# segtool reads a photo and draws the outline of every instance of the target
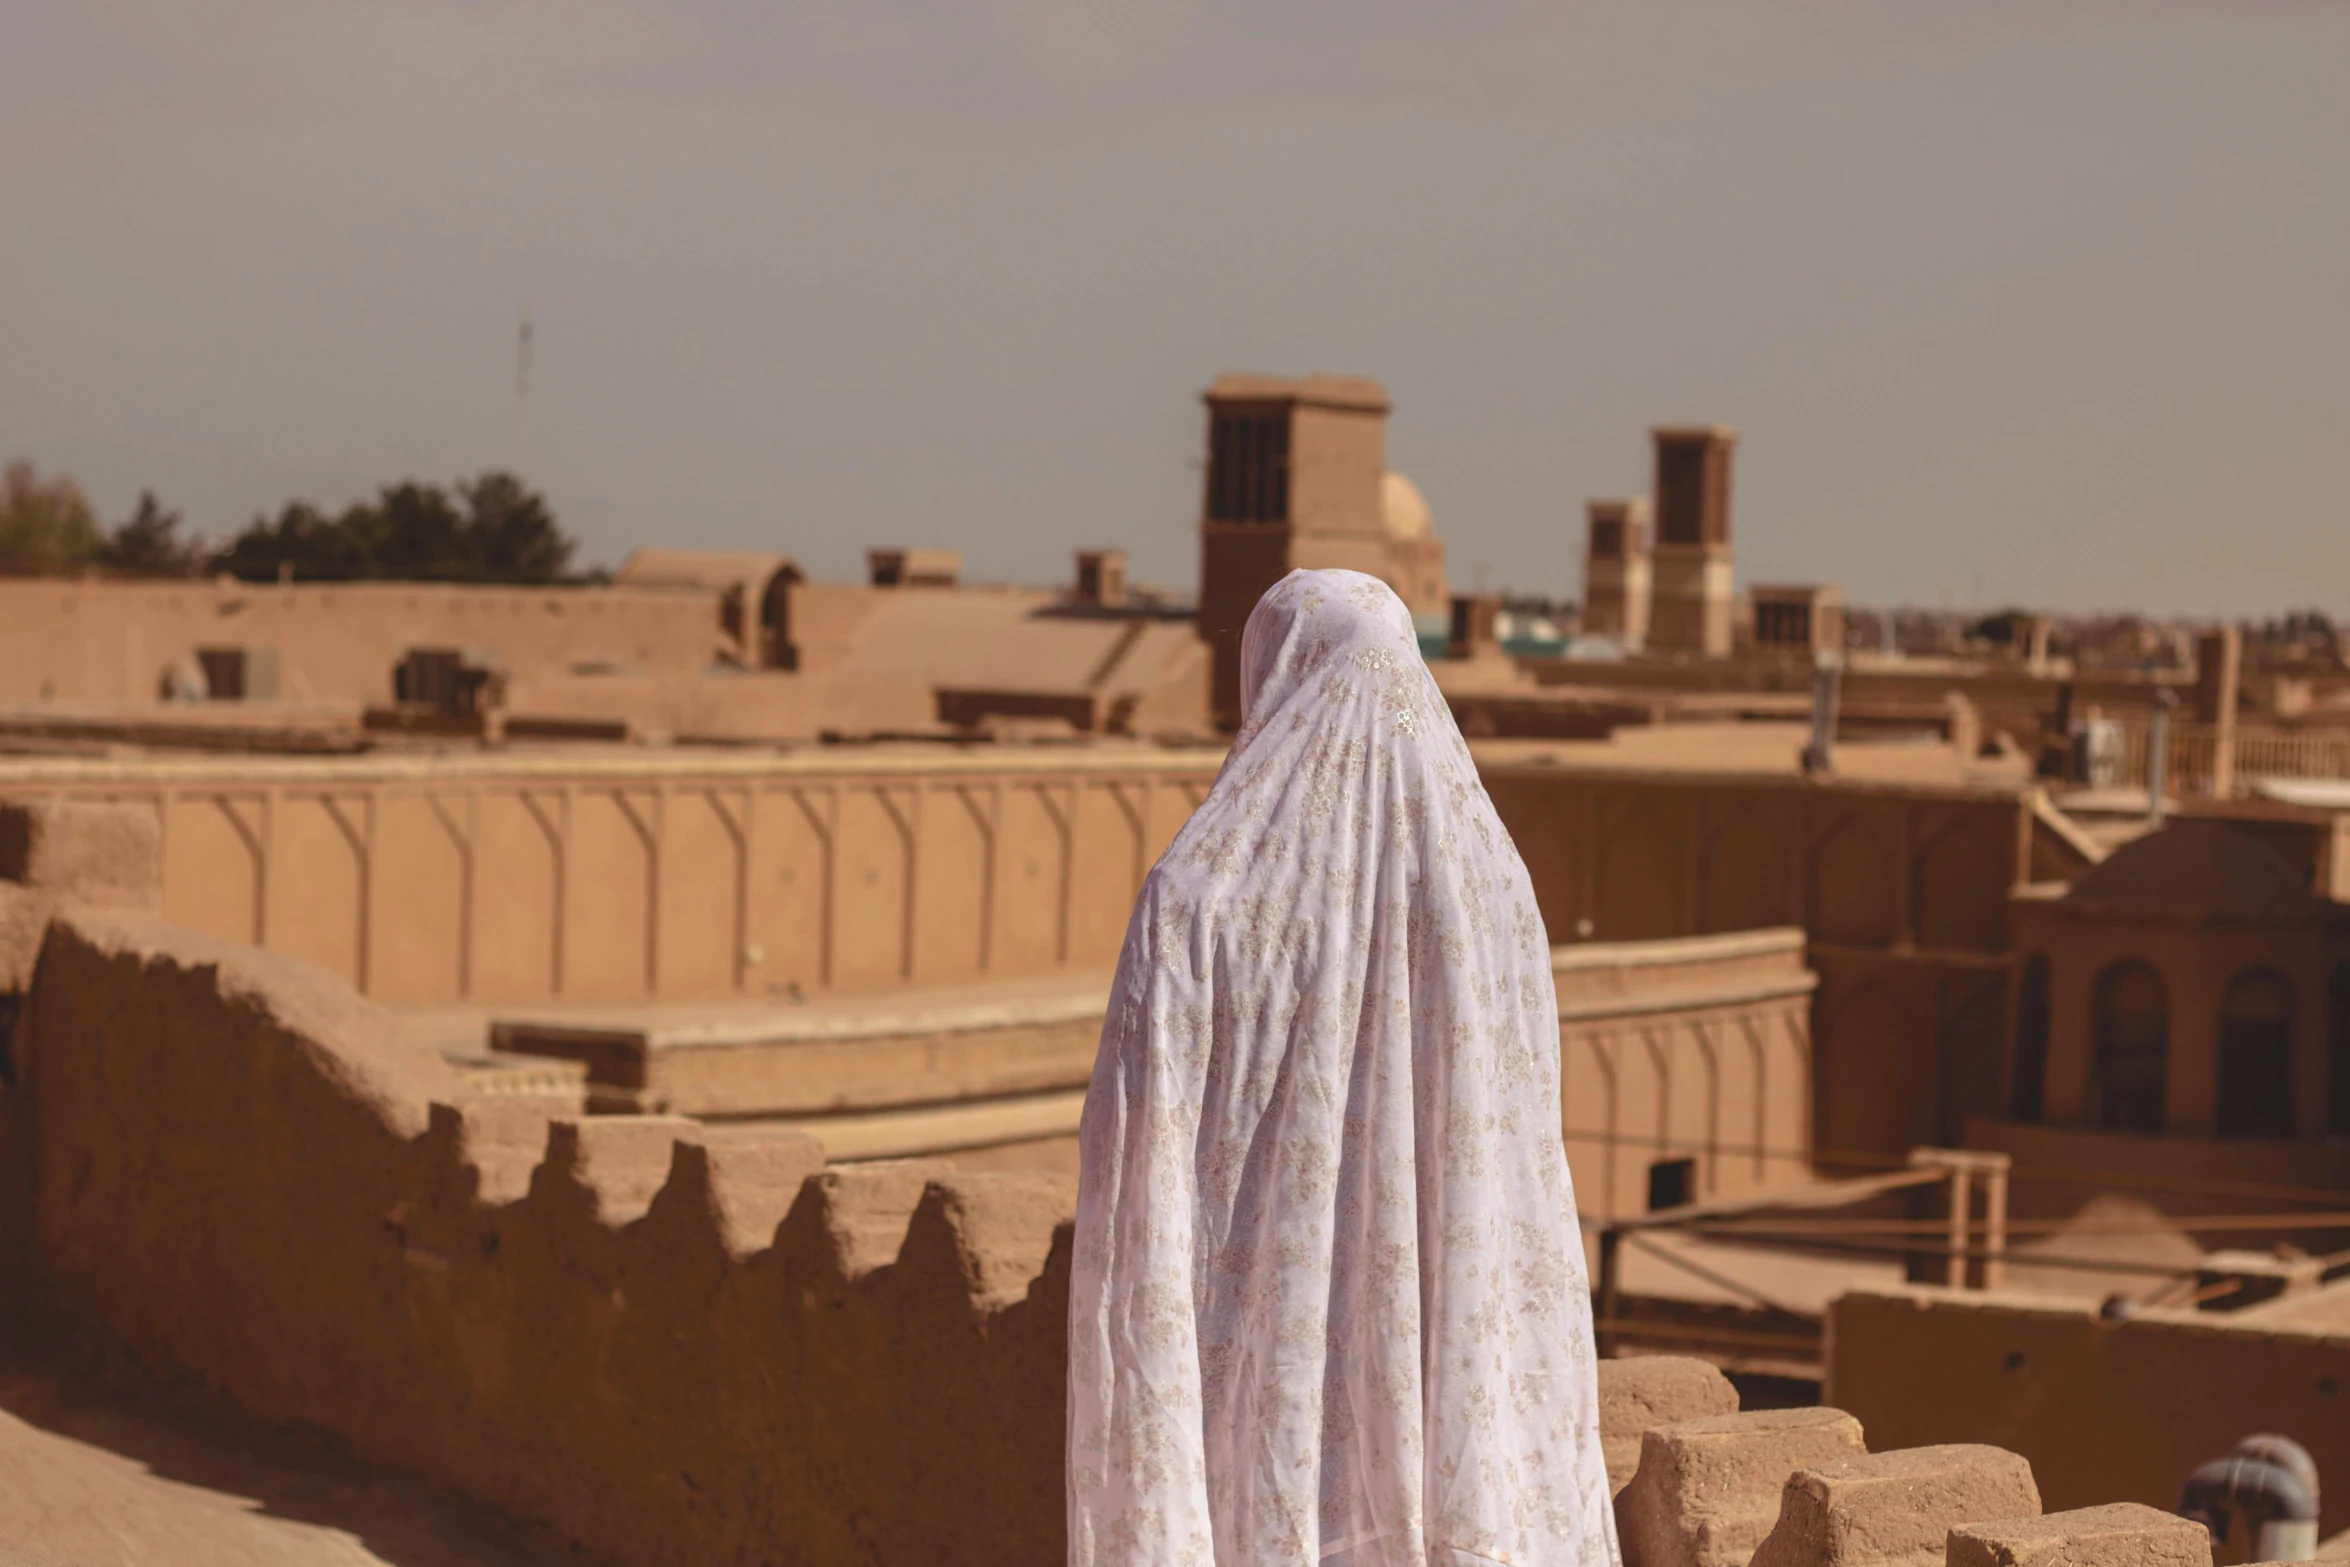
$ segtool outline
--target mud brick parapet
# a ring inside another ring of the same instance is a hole
[[[18,1037],[35,1134],[37,1265],[48,1307],[159,1373],[208,1387],[264,1419],[323,1428],[363,1457],[432,1475],[626,1563],[824,1562],[1045,1563],[1060,1560],[1067,1252],[1074,1189],[1053,1177],[962,1175],[914,1162],[825,1171],[816,1143],[665,1119],[555,1120],[517,1100],[464,1102],[462,1083],[433,1053],[404,1045],[388,1016],[316,970],[134,916],[74,912],[51,921]]]
[[[36,1278],[45,1310],[152,1372],[200,1386],[263,1419],[320,1429],[360,1457],[433,1477],[631,1567],[872,1564],[1056,1567],[1065,1559],[1062,1469],[1072,1183],[1054,1176],[966,1175],[918,1161],[827,1168],[813,1140],[663,1117],[564,1118],[523,1098],[470,1098],[452,1068],[323,971],[130,914],[61,905],[47,919],[16,1039],[20,1084],[4,1091],[33,1138],[33,1233],[0,1279]],[[2044,1519],[2022,1460],[1980,1447],[1866,1456],[1859,1423],[1834,1409],[1737,1414],[1735,1393],[1711,1366],[1659,1359],[1603,1363],[1599,1402],[1630,1567],[1924,1567],[1945,1535],[1955,1564],[2124,1559],[2047,1554],[2073,1536]],[[2083,1549],[2141,1535],[2172,1554],[2125,1559],[2200,1564],[2188,1532],[2135,1514],[2082,1522]]]
[[[109,805],[76,802],[0,800],[0,882],[17,884],[53,898],[66,898],[94,905],[146,908],[160,908],[162,880],[161,840],[157,821],[151,813]]]
[[[2210,1538],[2202,1527],[2144,1505],[2125,1503],[2046,1515],[2042,1518],[1966,1526],[1952,1531],[1945,1560],[1948,1567],[2209,1567],[2212,1557]]]
[[[1943,1562],[1951,1528],[1976,1519],[2036,1519],[2042,1505],[2028,1464],[2019,1456],[1991,1446],[1947,1445],[1838,1459],[1798,1472],[1785,1484],[1777,1524],[1754,1555],[1750,1567],[1934,1567]]]

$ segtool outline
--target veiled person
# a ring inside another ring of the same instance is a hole
[[[1242,654],[1244,722],[1213,789],[1147,878],[1127,933],[1081,1129],[1082,1169],[1071,1303],[1068,1480],[1070,1558],[1075,1567],[1253,1567],[1257,1565],[1594,1567],[1617,1557],[1598,1423],[1588,1287],[1560,1128],[1557,1013],[1546,937],[1526,874],[1420,655],[1408,611],[1378,579],[1347,571],[1296,571],[1267,592],[1247,623]]]

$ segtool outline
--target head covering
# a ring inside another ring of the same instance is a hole
[[[1350,571],[1294,571],[1267,593],[1247,623],[1241,663],[1244,722],[1214,787],[1147,878],[1129,926],[1081,1129],[1082,1165],[1071,1297],[1068,1492],[1073,1567],[1287,1564],[1591,1567],[1616,1560],[1611,1502],[1599,1437],[1588,1287],[1561,1135],[1558,1019],[1546,938],[1527,876],[1419,653],[1408,610],[1379,580]]]

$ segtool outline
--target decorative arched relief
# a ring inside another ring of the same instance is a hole
[[[997,944],[992,960],[993,971],[1009,977],[1046,973],[1058,965],[1064,950],[1073,790],[1056,783],[1009,785],[1004,790],[997,868],[996,909]]]
[[[880,788],[843,788],[838,797],[837,876],[831,902],[832,982],[846,990],[902,983],[908,951],[909,879],[913,861],[912,802],[905,789]]]
[[[1937,1141],[1946,1146],[1961,1146],[1969,1118],[1997,1118],[2002,1110],[2002,1060],[2005,1031],[2005,986],[1995,978],[1952,979],[1947,1013],[1941,1032],[1941,1062]]]
[[[463,796],[445,800],[422,792],[386,794],[377,805],[374,915],[370,943],[370,992],[390,1003],[427,1003],[466,993],[466,945],[470,930],[468,903],[472,836],[466,824],[471,807]]]
[[[1991,952],[2005,949],[2010,861],[1965,825],[1952,825],[1932,840],[1919,859],[1916,881],[1916,929],[1918,946],[1928,949],[1956,949]]]
[[[367,866],[362,823],[368,805],[363,797],[346,800],[320,795],[289,795],[276,802],[269,860],[269,945],[281,953],[323,968],[354,988],[362,987]]]
[[[2263,966],[2242,971],[2230,981],[2223,996],[2218,1024],[2217,1078],[2213,1133],[2224,1138],[2292,1139],[2296,1130],[2296,1014],[2299,1002],[2290,979],[2276,969]]]
[[[1708,840],[1702,865],[1701,929],[1708,933],[1760,929],[1792,923],[1788,834],[1774,829],[1755,812],[1741,807]]]
[[[565,959],[562,992],[568,996],[620,999],[642,997],[651,992],[655,960],[653,924],[656,867],[653,796],[649,792],[583,787],[571,797],[565,860]]]
[[[173,922],[235,944],[257,944],[262,940],[265,857],[262,830],[265,805],[259,798],[196,794],[171,801],[165,844],[165,915]]]
[[[1609,815],[1596,850],[1598,861],[1598,905],[1594,915],[1597,939],[1608,941],[1655,940],[1682,934],[1678,918],[1682,865],[1680,840],[1660,821],[1654,803],[1635,799]]]
[[[756,798],[749,877],[748,944],[745,955],[746,989],[759,994],[792,996],[806,993],[830,982],[831,932],[827,917],[835,881],[833,823],[836,792],[828,787],[765,791]]]
[[[720,996],[734,989],[743,939],[739,912],[744,837],[739,799],[732,791],[690,787],[673,792],[664,800],[660,844],[661,911],[659,961],[661,993],[679,996]]]
[[[1554,945],[1577,940],[1576,923],[1589,912],[1578,906],[1585,893],[1585,873],[1592,868],[1585,815],[1590,805],[1590,792],[1549,779],[1532,780],[1497,777],[1488,786],[1489,795],[1526,868],[1539,911]]]
[[[1825,1039],[1818,1041],[1822,1160],[1895,1160],[1936,1139],[1939,1075],[1935,1037],[1914,1025],[1915,1001],[1884,980],[1870,980],[1858,985],[1831,1008]]]
[[[1066,960],[1074,967],[1109,968],[1115,964],[1142,874],[1141,854],[1146,784],[1112,782],[1081,786],[1075,793],[1069,927],[1066,940]]]
[[[1846,818],[1820,845],[1813,855],[1810,928],[1813,939],[1833,945],[1881,948],[1893,946],[1899,931],[1899,879],[1896,859],[1858,819]]]
[[[563,803],[559,794],[485,792],[480,801],[476,935],[474,949],[475,994],[491,1001],[543,999],[559,992],[563,962]]]
[[[923,803],[921,869],[917,889],[917,978],[924,983],[957,983],[977,978],[987,969],[990,910],[989,888],[994,866],[994,791],[987,786],[944,785],[931,790]]]

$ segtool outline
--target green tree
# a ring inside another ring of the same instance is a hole
[[[373,501],[356,503],[334,518],[304,502],[289,503],[275,520],[257,518],[214,559],[216,568],[253,580],[273,580],[284,566],[297,578],[311,580],[377,579],[536,583],[563,581],[576,544],[561,531],[545,501],[510,473],[488,472],[453,489],[410,481],[384,487]]]
[[[91,563],[101,547],[101,537],[92,507],[78,484],[69,476],[57,475],[43,481],[31,463],[19,461],[0,469],[0,574],[49,574],[70,571]]]
[[[135,514],[110,529],[97,551],[96,562],[113,573],[129,576],[176,578],[198,575],[205,563],[207,549],[201,538],[181,537],[178,531],[183,518],[179,511],[162,507],[151,491],[142,491]]]
[[[487,579],[514,582],[550,582],[564,579],[577,544],[558,528],[547,503],[509,472],[489,472],[457,488],[465,503],[467,531]]]
[[[2005,647],[2018,644],[2023,637],[2025,624],[2030,618],[2029,612],[2019,608],[2008,608],[1977,621],[1967,629],[1967,637],[1996,646]]]

